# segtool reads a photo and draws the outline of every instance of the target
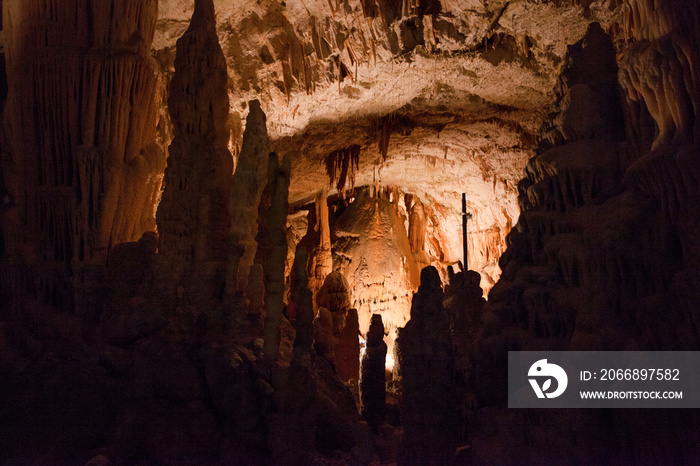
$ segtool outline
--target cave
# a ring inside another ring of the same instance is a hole
[[[700,457],[700,416],[696,409],[513,409],[508,407],[508,351],[700,351],[700,6],[697,0],[4,0],[0,8],[0,464],[160,465],[256,464],[695,464]]]

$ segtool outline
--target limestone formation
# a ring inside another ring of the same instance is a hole
[[[426,223],[425,212],[422,203],[419,199],[416,199],[410,207],[409,224],[408,236],[413,254],[418,254],[424,251],[425,247],[426,229]]]
[[[10,158],[3,164],[14,173],[5,179],[21,224],[3,234],[7,251],[31,248],[44,260],[65,263],[95,259],[104,261],[110,248],[121,242],[138,240],[143,232],[154,229],[153,214],[164,167],[164,155],[155,144],[156,109],[154,100],[156,85],[155,66],[149,54],[156,24],[157,1],[107,1],[99,8],[90,8],[83,2],[54,1],[36,3],[5,2],[3,7],[8,96],[6,115],[11,115],[7,129],[11,146],[4,149]]]
[[[0,38],[0,464],[370,464],[412,464],[691,464],[698,459],[700,414],[693,410],[508,410],[506,356],[512,350],[697,350],[700,346],[699,148],[700,4],[697,0],[347,0],[40,0],[4,0]],[[373,367],[375,398],[363,374],[365,413],[376,433],[359,416],[354,395],[361,330],[368,339],[366,370]],[[449,272],[461,257],[460,200],[465,192],[470,213],[468,243],[471,272]],[[390,369],[393,355],[398,361],[383,409],[384,360]],[[367,332],[373,314],[379,314],[389,334],[377,324]],[[396,351],[383,356],[402,325]],[[442,294],[439,277],[449,277],[449,289]],[[419,283],[419,265],[433,264]],[[270,152],[291,155],[281,165]]]
[[[333,260],[331,250],[331,242],[329,222],[329,214],[327,196],[327,189],[322,189],[317,195],[315,201],[314,208],[309,211],[307,233],[300,241],[299,245],[309,250],[309,260],[307,266],[307,271],[309,278],[309,287],[312,291],[314,295],[314,306],[318,305],[316,297],[326,278],[333,270]]]
[[[349,309],[345,319],[345,326],[335,338],[335,346],[334,353],[336,370],[339,378],[344,382],[348,382],[352,380],[359,381],[360,369],[360,343],[359,339],[360,335],[359,322],[356,309]]]
[[[256,219],[261,195],[267,181],[268,157],[269,153],[266,122],[266,118],[257,99],[248,103],[249,111],[240,154],[233,177],[230,195],[230,206],[231,228],[229,240],[230,244],[228,257],[227,290],[227,295],[232,295],[237,290],[245,290],[248,282],[249,271],[254,261],[256,248],[255,238],[257,233],[257,224]]]
[[[228,112],[226,63],[216,34],[214,6],[212,0],[197,1],[189,28],[178,41],[175,71],[171,82],[168,100],[174,135],[169,151],[168,165],[165,176],[165,187],[157,215],[160,234],[160,252],[174,261],[175,272],[180,280],[194,276],[209,283],[208,295],[217,296],[224,283],[224,259],[227,255],[227,241],[230,222],[228,207],[232,168],[232,157],[227,147],[228,135],[227,122]]]
[[[271,153],[269,157],[268,176],[268,185],[270,194],[271,204],[268,214],[268,229],[270,250],[267,264],[265,264],[265,299],[264,303],[266,314],[263,332],[265,341],[265,360],[272,363],[277,360],[279,348],[279,329],[283,312],[284,282],[284,273],[287,250],[285,227],[289,207],[288,198],[290,167],[290,161],[288,156],[283,157],[281,163],[276,153]]]
[[[542,139],[519,187],[522,212],[500,263],[504,273],[490,294],[482,313],[483,333],[473,335],[471,397],[479,406],[505,406],[505,393],[497,388],[504,385],[505,352],[518,349],[600,350],[696,348],[700,335],[690,329],[696,311],[682,296],[697,296],[696,253],[687,232],[698,230],[696,198],[698,165],[691,155],[697,145],[696,82],[694,69],[700,45],[696,31],[700,8],[693,2],[631,0],[624,3],[626,14],[621,33],[626,41],[617,52],[614,43],[594,24],[582,41],[570,46],[566,65],[557,88],[559,113],[553,112],[543,125]],[[511,451],[556,451],[556,461],[588,461],[597,455],[616,456],[619,462],[633,462],[613,433],[627,431],[629,451],[643,451],[647,439],[637,426],[657,423],[646,412],[608,419],[595,412],[579,413],[572,424],[567,412],[547,420],[547,427],[534,427],[538,420],[528,420],[526,429],[538,431],[528,439],[509,441]],[[685,413],[667,427],[656,431],[658,449],[641,454],[648,461],[661,463],[694,457],[694,449],[678,443],[677,438],[692,435],[680,426],[696,423],[695,414]],[[558,438],[555,449],[544,438],[555,432]],[[572,427],[570,433],[562,436],[562,426]],[[486,428],[477,424],[470,425],[476,431]],[[616,81],[623,90],[619,99]],[[674,449],[673,460],[666,449]],[[625,131],[618,131],[623,120]]]
[[[314,348],[317,354],[332,363],[335,361],[335,355],[334,351],[335,345],[335,339],[333,333],[333,322],[331,314],[329,310],[325,308],[319,308],[314,319]]]
[[[330,311],[333,321],[333,333],[337,336],[344,329],[349,308],[350,308],[350,298],[347,280],[337,271],[326,276],[322,286],[316,296],[316,304],[318,308],[324,307]]]
[[[412,254],[405,227],[399,219],[396,207],[384,194],[373,198],[367,191],[361,191],[335,223],[333,234],[334,242],[335,267],[348,281],[350,293],[353,299],[351,306],[357,309],[360,329],[369,329],[371,314],[381,314],[385,326],[391,338],[390,351],[393,347],[393,336],[395,329],[405,324],[408,319],[411,295],[418,285],[418,269]]]
[[[387,351],[387,346],[384,340],[384,327],[381,314],[373,314],[370,325],[366,335],[366,348],[362,359],[360,385],[360,394],[362,405],[361,415],[367,421],[373,432],[377,433],[384,420],[386,409],[385,363]]]
[[[306,276],[306,263],[308,259],[308,253],[302,248],[297,251],[295,258],[294,267],[295,271],[293,301],[297,310],[296,313],[296,334],[294,344],[294,356],[293,361],[298,364],[305,365],[309,365],[313,346],[314,334],[313,320],[314,318],[312,298],[311,292],[308,287],[308,280]]]
[[[453,464],[459,437],[459,419],[457,394],[455,380],[455,365],[449,317],[442,305],[443,293],[439,273],[430,265],[421,271],[421,285],[413,299],[411,310],[411,319],[401,331],[398,338],[403,395],[401,410],[404,431],[396,464],[407,465],[438,464]]]

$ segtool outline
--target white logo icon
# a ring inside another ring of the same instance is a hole
[[[566,372],[560,366],[551,363],[547,363],[547,359],[542,359],[535,362],[530,368],[528,373],[529,381],[538,398],[555,398],[561,395],[566,389],[568,382],[568,378]],[[556,391],[548,392],[551,385],[552,378],[556,379],[557,383]],[[530,377],[548,377],[540,387],[538,380]]]

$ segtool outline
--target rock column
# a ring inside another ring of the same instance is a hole
[[[267,314],[264,329],[265,344],[264,348],[265,360],[269,362],[276,361],[279,349],[280,327],[283,307],[285,262],[288,248],[286,241],[286,221],[289,208],[288,199],[291,165],[289,157],[285,156],[280,164],[277,154],[271,153],[269,157],[268,187],[270,194],[271,205],[268,214],[268,230],[269,234],[268,243],[271,249],[265,269],[265,299],[264,306]]]
[[[227,241],[230,224],[228,205],[232,171],[232,157],[228,149],[228,103],[226,62],[218,41],[213,0],[197,0],[189,28],[177,42],[175,73],[171,82],[168,104],[173,125],[174,137],[169,149],[169,157],[165,177],[165,187],[157,215],[160,236],[160,252],[173,261],[174,270],[179,279],[184,281],[193,273],[202,278],[211,286],[209,293],[216,293],[223,285],[224,276],[223,269],[227,251]]]
[[[361,369],[360,390],[362,405],[362,415],[376,434],[379,430],[385,417],[386,407],[385,363],[387,351],[387,346],[384,342],[384,329],[381,314],[374,314],[371,319],[366,341],[367,346],[362,361]]]
[[[455,380],[456,371],[448,316],[442,305],[443,293],[438,271],[430,265],[421,271],[421,284],[413,299],[410,320],[401,332],[398,341],[403,388],[403,397],[401,408],[404,431],[397,460],[399,465],[453,464],[459,437],[459,417],[457,391]]]
[[[155,143],[157,108],[155,104],[156,68],[150,54],[157,14],[157,0],[107,0],[92,9],[88,1],[49,0],[40,2],[4,2],[3,13],[5,27],[8,92],[7,112],[12,150],[5,177],[19,218],[18,230],[6,232],[7,250],[34,249],[42,260],[64,263],[106,259],[108,250],[117,243],[137,240],[143,232],[154,228],[154,202],[160,189],[165,156]]]

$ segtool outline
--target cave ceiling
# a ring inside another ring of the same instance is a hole
[[[466,192],[475,230],[497,229],[502,240],[519,215],[516,197],[517,185],[540,126],[554,97],[555,81],[563,65],[568,45],[580,40],[591,22],[598,22],[614,36],[621,12],[621,1],[469,0],[287,0],[215,0],[219,38],[227,61],[229,77],[231,148],[235,158],[239,149],[249,101],[258,98],[266,115],[273,151],[292,155],[291,206],[299,206],[311,200],[319,190],[330,186],[324,160],[333,151],[359,144],[359,164],[348,176],[355,186],[369,185],[394,186],[439,206],[450,234],[443,240],[447,258],[459,259],[460,194]],[[172,66],[176,41],[186,29],[194,6],[192,0],[159,0],[159,18],[152,52],[166,73]]]

